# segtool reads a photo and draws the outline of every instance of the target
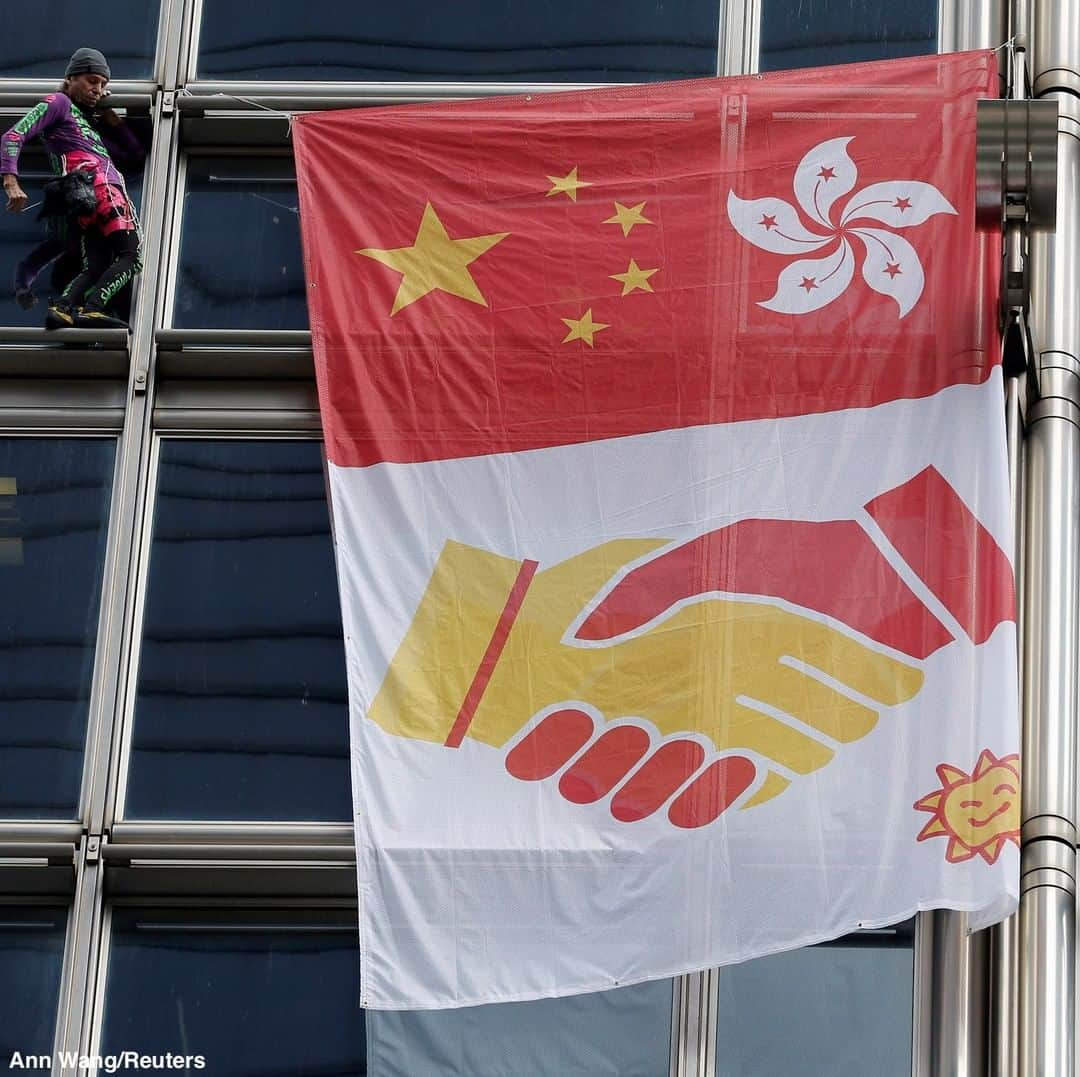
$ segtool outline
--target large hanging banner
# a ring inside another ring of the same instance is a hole
[[[1009,915],[1018,898],[1019,748],[1010,518],[996,316],[999,239],[974,230],[976,99],[998,91],[993,54],[973,53],[762,76],[299,116],[294,126],[310,313],[328,462],[348,660],[364,1006],[378,1008],[450,1007],[594,991],[746,959],[902,920],[925,908],[965,909],[979,926]]]

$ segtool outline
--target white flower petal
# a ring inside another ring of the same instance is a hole
[[[922,293],[924,286],[924,272],[916,251],[906,239],[892,233],[872,228],[856,228],[851,230],[866,246],[866,256],[862,266],[862,274],[867,284],[876,291],[893,298],[899,306],[899,317],[903,318],[915,305]]]
[[[956,214],[956,210],[933,185],[919,181],[887,181],[870,185],[853,196],[844,210],[841,224],[854,223],[861,219],[872,219],[896,228],[909,227],[923,223],[931,216],[941,213]]]
[[[850,245],[842,239],[834,252],[821,259],[800,259],[785,267],[778,277],[776,294],[769,300],[758,303],[764,308],[786,314],[804,314],[820,309],[838,297],[850,285],[854,271],[854,257]]]
[[[772,197],[749,200],[743,200],[730,190],[727,205],[728,216],[736,231],[751,244],[770,252],[780,254],[803,254],[817,249],[832,241],[833,237],[816,235],[804,227],[795,208],[784,200]]]
[[[810,150],[797,167],[794,178],[794,190],[798,202],[809,216],[831,230],[834,226],[830,218],[830,211],[836,200],[852,190],[857,180],[857,168],[847,153],[846,147],[853,137],[843,137],[822,142]]]

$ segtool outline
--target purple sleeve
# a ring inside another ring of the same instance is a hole
[[[64,93],[49,94],[42,103],[36,105],[0,138],[0,175],[9,174],[17,175],[19,158],[23,145],[32,138],[43,133],[69,115],[71,106],[69,99]]]
[[[103,124],[97,128],[110,157],[125,174],[139,172],[146,158],[146,150],[137,136],[128,124],[122,121],[119,125],[111,126]]]
[[[65,250],[65,244],[59,240],[51,237],[46,239],[17,264],[14,277],[15,292],[28,291],[39,273]]]

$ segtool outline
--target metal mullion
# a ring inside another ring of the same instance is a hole
[[[673,1004],[671,1077],[705,1077],[711,1073],[708,1036],[710,1025],[715,1031],[715,980],[720,970],[712,969],[677,977],[673,980]],[[710,1005],[714,1016],[710,1022]]]
[[[114,849],[129,844],[148,844],[163,846],[172,843],[207,846],[217,845],[254,847],[263,843],[286,846],[334,847],[353,846],[353,828],[350,822],[333,823],[229,822],[199,823],[193,822],[125,821],[116,823],[112,828],[111,844]]]
[[[112,904],[103,904],[100,919],[100,929],[97,935],[93,968],[93,976],[88,985],[85,1031],[79,1046],[80,1052],[91,1055],[98,1054],[103,1023],[108,970],[111,952],[112,918]],[[62,1077],[70,1076],[65,1073]]]
[[[81,850],[76,866],[76,886],[75,899],[69,914],[69,944],[66,950],[62,1009],[58,1018],[57,1052],[54,1056],[53,1077],[84,1077],[75,1067],[62,1067],[59,1051],[79,1053],[82,1049],[87,1022],[92,1019],[92,1004],[103,897],[103,866],[101,862],[87,863]]]
[[[151,552],[159,468],[160,438],[148,429],[149,447],[146,471],[141,478],[142,498],[137,507],[138,539],[130,566],[130,577],[126,624],[122,649],[122,665],[115,711],[114,734],[111,750],[113,780],[109,784],[105,813],[106,826],[110,829],[122,818],[125,799],[139,664],[141,657],[142,628]],[[148,408],[147,421],[151,419],[152,409]]]
[[[111,822],[112,789],[116,781],[114,744],[123,730],[117,723],[124,711],[124,665],[127,640],[130,636],[130,613],[135,563],[143,536],[137,526],[141,517],[140,504],[147,478],[147,447],[150,434],[153,348],[161,291],[159,268],[168,239],[166,228],[170,200],[175,198],[174,174],[177,154],[178,118],[166,112],[159,98],[155,118],[155,137],[145,193],[147,216],[145,263],[133,327],[127,420],[122,444],[120,483],[125,496],[115,546],[115,558],[127,569],[111,596],[107,637],[108,661],[98,696],[103,712],[107,706],[109,722],[102,721],[97,742],[90,817],[91,833],[102,834]]]
[[[199,45],[201,37],[202,10],[203,0],[184,0],[185,14],[186,47],[181,57],[181,65],[179,73],[179,81],[182,86],[197,80],[198,60]]]
[[[720,54],[722,59],[721,74],[727,76],[757,73],[758,62],[762,0],[744,0],[742,4],[730,3],[724,4],[721,31]]]
[[[54,1061],[53,1072],[57,1072],[56,1062],[59,1052],[63,1047],[64,1023],[61,1018],[67,1012],[70,1002],[72,985],[67,974],[72,965],[74,957],[73,907],[70,901],[64,904],[66,911],[65,938],[59,992],[57,1000],[53,1045],[53,1057]],[[43,906],[50,907],[49,903],[41,902]]]
[[[176,296],[176,282],[180,257],[180,246],[182,241],[183,217],[187,187],[187,167],[188,155],[186,151],[178,154],[175,170],[175,179],[173,199],[170,208],[168,233],[165,242],[164,272],[161,289],[161,303],[159,324],[165,329],[171,329]],[[180,128],[178,123],[175,128],[179,140]]]
[[[160,0],[161,5],[155,69],[159,83],[165,91],[172,91],[176,88],[184,18],[183,9],[185,5],[184,0]]]

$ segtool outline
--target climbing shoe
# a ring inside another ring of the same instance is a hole
[[[74,323],[77,327],[86,328],[117,328],[128,329],[128,323],[102,310],[80,307],[75,311]]]
[[[44,325],[46,329],[53,330],[72,327],[76,324],[74,312],[68,307],[62,304],[50,304],[46,313]]]

